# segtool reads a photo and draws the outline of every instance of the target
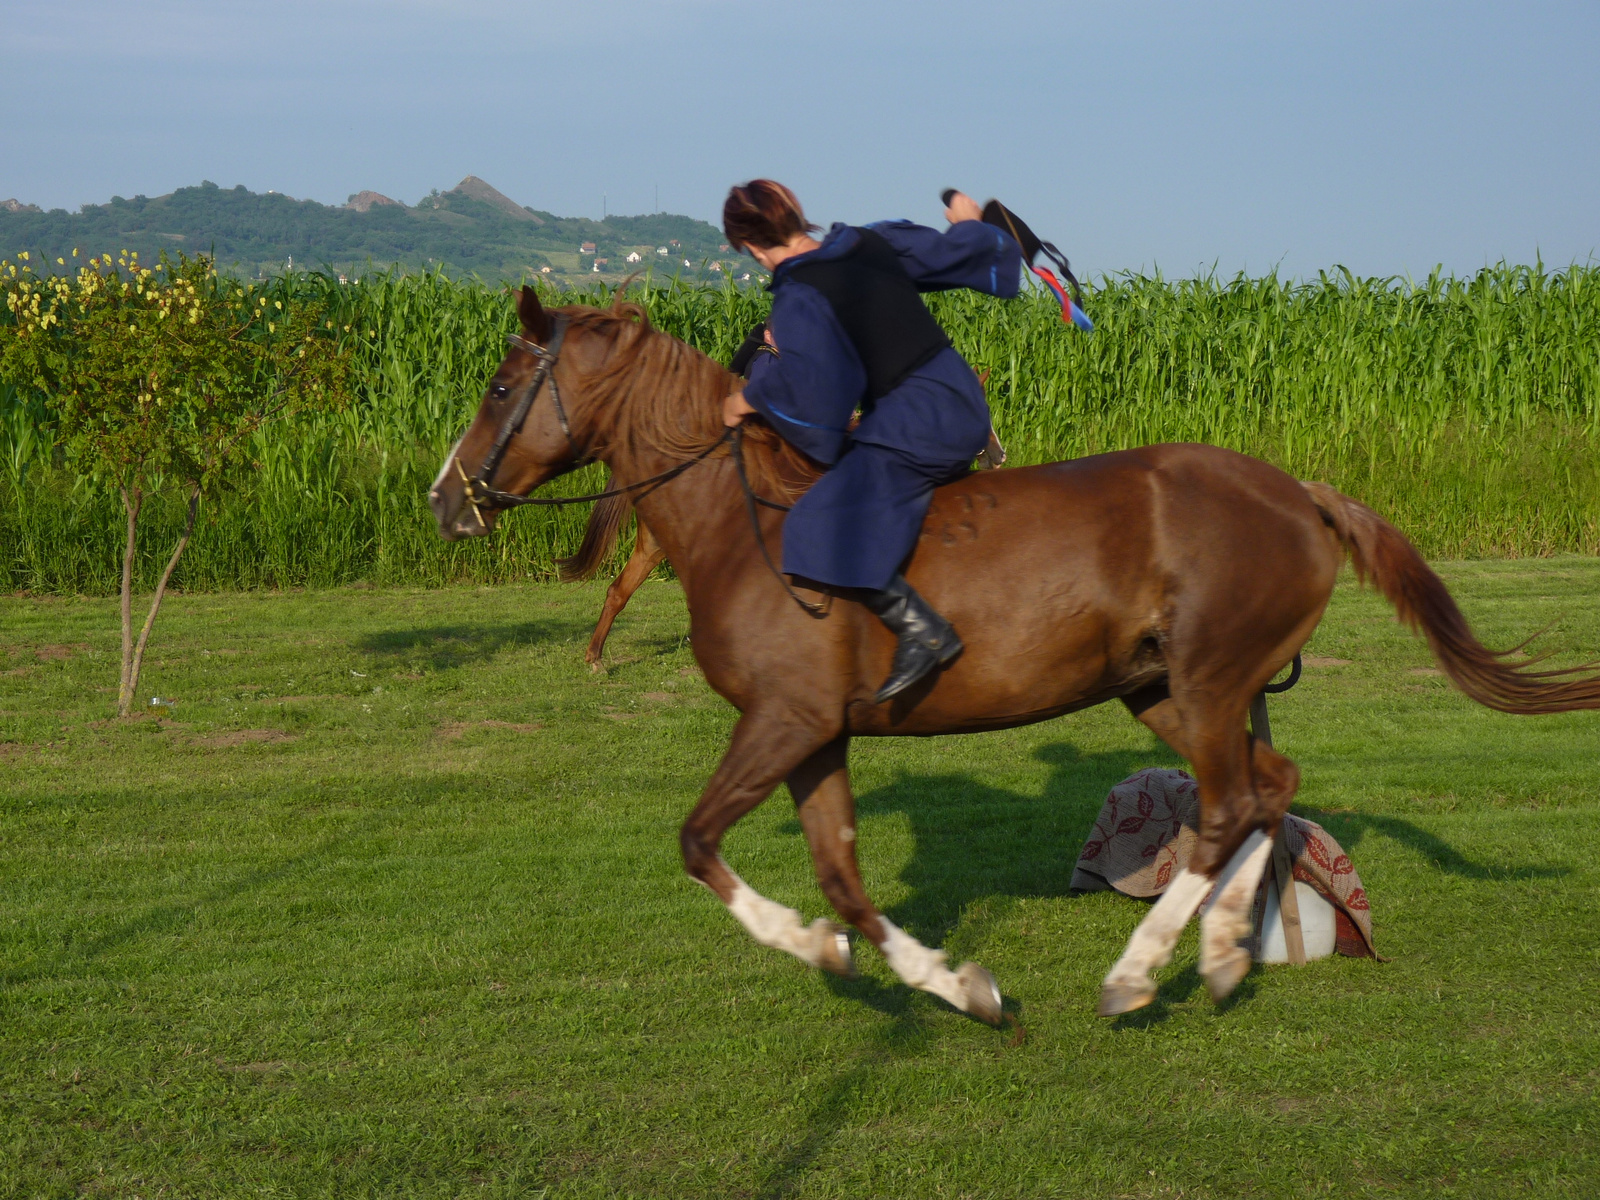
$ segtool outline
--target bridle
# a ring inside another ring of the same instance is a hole
[[[463,484],[464,499],[470,504],[480,524],[484,524],[479,505],[512,508],[531,505],[560,506],[597,501],[663,485],[711,455],[718,447],[730,442],[752,529],[765,564],[798,606],[813,617],[825,617],[831,610],[831,593],[822,604],[813,604],[800,597],[773,561],[761,531],[756,505],[786,512],[792,508],[757,495],[749,480],[743,454],[743,426],[726,427],[717,439],[694,456],[662,472],[627,485],[581,496],[553,497],[521,496],[492,488],[492,482],[512,440],[520,433],[539,391],[547,381],[559,425],[568,441],[575,468],[590,461],[580,450],[562,402],[554,371],[570,320],[564,315],[557,315],[547,346],[517,334],[508,335],[509,344],[534,356],[540,362],[532,377],[517,394],[516,402],[500,426],[490,450],[472,477],[467,475],[458,458],[451,456]]]
[[[535,357],[539,364],[529,382],[518,392],[515,403],[498,430],[493,444],[474,475],[467,476],[457,457],[453,460],[463,481],[464,495],[481,521],[480,505],[488,504],[500,507],[510,507],[531,502],[528,498],[496,490],[491,485],[512,440],[520,433],[539,391],[547,380],[558,421],[576,461],[582,461],[552,370],[557,364],[569,321],[565,315],[557,315],[548,344],[543,346],[518,334],[511,334],[508,339],[511,345]]]
[[[492,482],[512,440],[519,434],[540,391],[547,381],[558,423],[570,446],[574,468],[586,465],[591,459],[580,449],[564,407],[554,372],[570,320],[566,315],[556,315],[549,343],[543,346],[519,334],[508,335],[509,344],[534,356],[540,363],[530,380],[517,392],[516,401],[499,428],[491,448],[474,474],[468,477],[458,458],[452,454],[452,461],[463,483],[463,495],[482,525],[481,504],[505,509],[531,505],[560,506],[591,502],[661,485],[703,460],[734,436],[735,430],[727,427],[721,436],[696,455],[656,475],[602,492],[567,497],[540,497],[510,493],[493,488]]]

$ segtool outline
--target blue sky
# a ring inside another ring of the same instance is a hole
[[[1341,262],[1361,274],[1468,272],[1501,258],[1559,264],[1600,258],[1600,4],[1346,3],[1335,5],[1208,3],[736,3],[729,0],[617,0],[596,4],[444,0],[206,0],[4,0],[0,15],[7,64],[0,74],[0,195],[62,208],[209,180],[336,203],[367,187],[410,202],[476,173],[521,202],[566,215],[641,212],[660,207],[715,220],[728,184],[764,173],[791,184],[816,220],[938,219],[941,186],[1002,197],[1089,272],[1159,267],[1169,275],[1280,268],[1298,276]]]

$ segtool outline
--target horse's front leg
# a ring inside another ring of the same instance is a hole
[[[765,713],[752,710],[740,717],[728,750],[695,808],[680,830],[680,842],[688,874],[714,892],[759,943],[789,952],[809,964],[847,975],[851,972],[848,948],[841,927],[823,917],[806,927],[798,912],[758,894],[728,866],[719,853],[721,838],[734,823],[765,800],[780,781],[835,735],[837,729],[822,729],[791,712]]]
[[[938,995],[958,1009],[996,1026],[1002,1019],[1000,992],[991,973],[974,962],[964,963],[956,972],[947,968],[945,951],[927,947],[886,919],[868,898],[860,877],[856,853],[855,806],[847,771],[848,736],[840,736],[805,759],[787,780],[812,852],[819,883],[834,909],[872,941],[908,985]],[[838,933],[843,969],[823,963],[842,975],[851,972],[848,945]]]
[[[614,621],[652,571],[665,557],[665,552],[642,521],[638,523],[635,547],[621,572],[608,588],[600,617],[594,630],[585,654],[585,660],[594,672],[600,670],[604,646]]]

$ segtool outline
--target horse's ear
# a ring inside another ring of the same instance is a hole
[[[537,343],[547,340],[550,330],[550,319],[532,286],[524,285],[521,290],[518,308],[520,320],[525,329]]]

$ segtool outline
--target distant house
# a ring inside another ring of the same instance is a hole
[[[710,264],[710,270],[719,273],[723,271],[723,267],[721,263],[715,261]]]
[[[642,256],[639,252],[635,251],[630,253],[626,256],[626,261],[630,263],[636,263],[642,261]]]
[[[580,245],[580,254],[592,254],[596,253],[597,247],[596,243],[592,242],[585,242]]]
[[[547,265],[540,268],[540,274],[550,274],[552,269]]]
[[[665,256],[669,254],[669,250],[667,246],[657,247],[656,253],[661,256]]]
[[[686,258],[682,260],[683,266],[687,268],[691,266],[690,260]]]
[[[669,240],[669,245],[674,248],[679,248],[682,244],[677,240]]]
[[[731,250],[731,246],[728,244],[721,244],[718,249],[722,252],[728,252]]]
[[[609,260],[606,258],[595,258],[592,270],[595,272],[599,272],[604,268],[608,266]]]

